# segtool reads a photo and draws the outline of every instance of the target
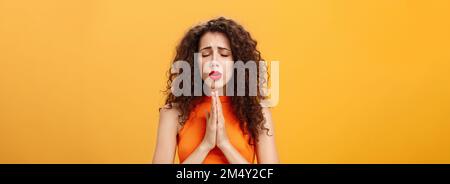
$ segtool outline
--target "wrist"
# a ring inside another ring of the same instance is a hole
[[[202,150],[206,151],[210,152],[209,151],[213,149],[213,146],[210,144],[204,141],[202,141],[202,142],[199,146]]]
[[[218,142],[217,147],[222,150],[227,149],[231,146],[231,143],[228,141],[223,141],[219,143]]]

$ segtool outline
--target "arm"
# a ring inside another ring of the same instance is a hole
[[[221,149],[221,150],[231,165],[232,164],[250,164],[229,142],[226,143],[218,145],[219,149]]]
[[[264,118],[264,122],[263,127],[268,128],[262,130],[258,136],[258,141],[256,144],[256,152],[259,165],[260,164],[275,164],[279,162],[275,144],[274,133],[274,127],[272,122],[271,111],[267,108],[263,107],[262,111]],[[230,142],[226,134],[223,114],[222,109],[222,105],[216,93],[213,97],[213,105],[216,106],[218,116],[217,125],[217,146],[221,149],[228,161],[232,164],[250,164],[233,146]]]
[[[188,157],[189,158],[186,158],[182,164],[201,164],[204,160],[208,154],[211,149],[202,142]]]
[[[177,141],[176,138],[178,131],[178,119],[179,111],[174,108],[169,108],[166,106],[161,108],[157,139],[157,143],[153,159],[153,164],[163,164],[174,163],[174,159]],[[188,158],[186,158],[182,164],[197,164],[202,163],[210,151],[215,145],[210,143],[215,141],[215,136],[211,137],[211,133],[207,134],[201,144],[190,154]],[[208,132],[215,132],[215,126],[207,126],[207,128],[212,129]],[[213,121],[213,118],[209,118],[210,119]],[[213,141],[208,140],[213,139]]]
[[[279,161],[275,143],[274,132],[274,128],[271,113],[269,108],[265,107],[263,107],[263,113],[265,120],[264,127],[270,129],[268,130],[262,130],[258,138],[260,140],[256,143],[256,147],[257,159],[259,164],[275,164],[279,163]]]
[[[178,125],[178,111],[173,108],[168,108],[166,106],[160,109],[159,125],[158,126],[157,141],[156,146],[153,158],[153,164],[166,164],[173,163],[175,154],[176,146],[176,140]]]
[[[225,126],[225,120],[223,115],[222,106],[222,105],[218,96],[218,93],[212,93],[214,94],[213,99],[214,113],[217,114],[217,138],[216,143],[217,141],[217,146],[223,153],[230,164],[250,164],[230,142],[226,133]]]
[[[263,108],[263,113],[265,120],[264,127],[268,129],[268,130],[265,129],[261,131],[258,138],[260,140],[256,144],[256,149],[257,159],[259,164],[275,164],[279,163],[278,155],[276,149],[275,141],[274,136],[274,128],[273,124],[270,110],[267,108]],[[222,151],[230,163],[241,164],[250,164],[244,157],[243,159],[242,155],[227,141],[222,144],[217,145]],[[221,129],[220,125],[218,129]]]
[[[212,114],[206,112],[206,131],[203,140],[193,153],[190,154],[188,158],[187,157],[183,163],[184,164],[198,164],[202,163],[210,151],[216,146],[216,142],[217,118],[216,110],[216,106],[212,105],[211,106],[211,110]]]

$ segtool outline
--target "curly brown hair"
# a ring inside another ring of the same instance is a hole
[[[199,42],[201,37],[208,32],[219,32],[224,34],[229,39],[234,62],[241,61],[245,64],[249,61],[255,61],[257,65],[256,69],[260,70],[259,61],[262,61],[261,54],[256,48],[257,42],[251,36],[249,32],[245,30],[242,26],[233,20],[222,17],[220,17],[196,26],[187,31],[176,49],[176,55],[173,62],[180,61],[185,61],[189,63],[191,67],[191,71],[194,71],[194,54],[199,52]],[[248,91],[249,87],[249,71],[245,70],[245,87],[246,91],[244,96],[231,96],[231,105],[234,113],[240,122],[240,128],[245,134],[250,133],[250,137],[249,144],[253,145],[258,139],[258,135],[261,130],[269,130],[263,126],[265,120],[260,103],[265,97],[257,90],[257,95],[250,96]],[[164,91],[167,96],[165,102],[167,108],[172,108],[173,104],[176,104],[180,112],[179,118],[179,122],[182,126],[188,118],[190,113],[197,104],[201,102],[202,96],[183,96],[176,96],[171,93],[172,82],[180,73],[172,73],[170,69],[167,73],[168,77],[167,86]],[[260,71],[257,72],[257,89],[261,86]],[[194,89],[194,80],[191,80],[191,89]],[[264,74],[268,76],[267,70],[263,70]],[[194,79],[194,72],[191,72],[192,79]],[[236,78],[233,76],[234,83],[236,85]],[[236,69],[232,74],[236,75]]]

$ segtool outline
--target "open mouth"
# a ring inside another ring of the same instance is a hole
[[[212,71],[209,73],[209,77],[214,80],[217,80],[221,78],[222,74],[218,71]]]

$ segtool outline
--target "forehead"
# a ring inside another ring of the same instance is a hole
[[[200,50],[201,48],[210,46],[213,47],[217,47],[230,48],[229,41],[225,34],[220,32],[206,32],[200,39],[199,46]]]

